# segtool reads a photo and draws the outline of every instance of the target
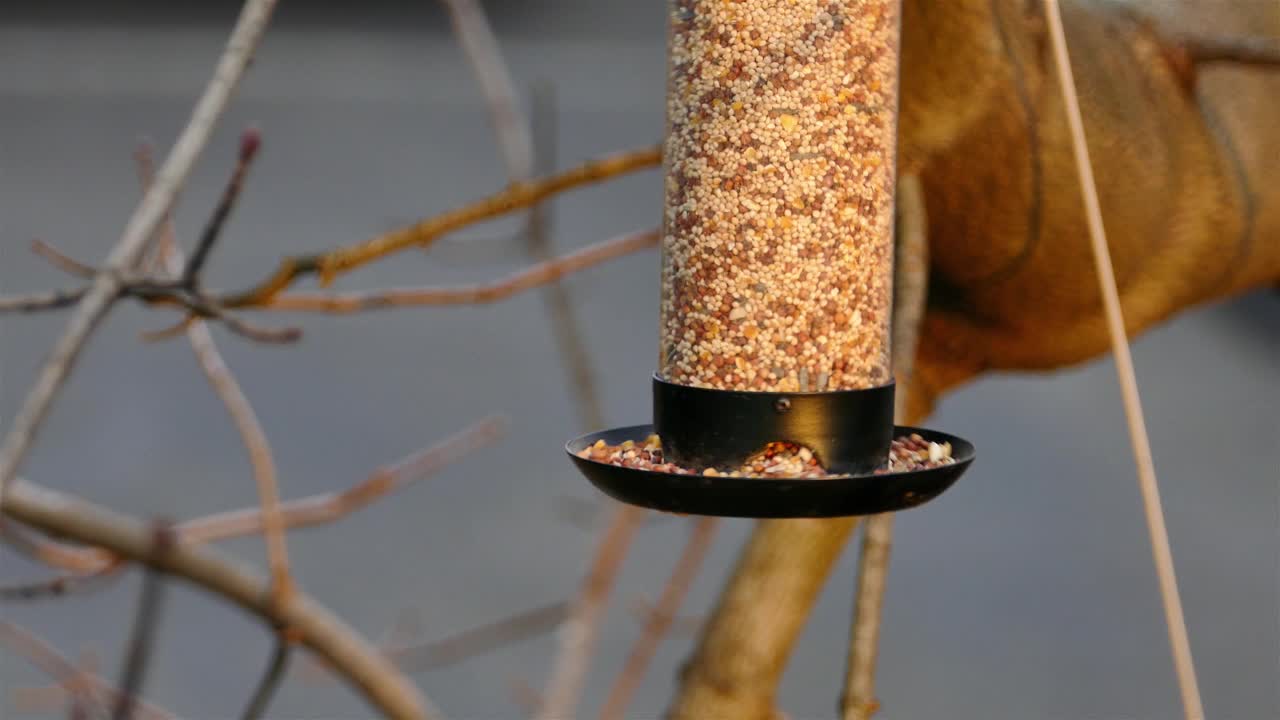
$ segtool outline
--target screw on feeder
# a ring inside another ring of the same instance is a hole
[[[780,414],[788,412],[791,408],[791,402],[789,398],[783,397],[777,399],[774,404],[775,411]]]

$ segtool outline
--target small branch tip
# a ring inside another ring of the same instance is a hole
[[[249,127],[241,135],[239,154],[239,161],[243,163],[249,162],[257,153],[260,148],[262,139],[260,130],[255,127]]]

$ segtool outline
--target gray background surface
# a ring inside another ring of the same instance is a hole
[[[494,306],[304,319],[305,340],[291,350],[250,346],[219,331],[226,357],[255,402],[275,449],[286,497],[340,488],[494,410],[510,414],[511,432],[497,447],[332,527],[294,533],[289,547],[302,585],[362,631],[378,637],[406,607],[419,609],[424,636],[433,637],[566,597],[574,589],[592,550],[592,534],[560,519],[564,496],[604,504],[569,467],[558,446],[579,427],[540,298],[532,293]],[[972,437],[983,453],[970,475],[943,499],[899,518],[880,677],[885,718],[1154,720],[1178,715],[1177,695],[1113,368],[1104,361],[1050,375],[988,378],[946,399],[933,424]],[[326,249],[455,205],[499,187],[503,175],[475,84],[437,11],[387,4],[283,11],[237,101],[182,199],[176,220],[188,241],[200,227],[230,167],[238,129],[256,122],[265,134],[264,152],[208,272],[223,287],[253,281],[283,253]],[[1256,296],[1188,313],[1139,340],[1135,352],[1202,689],[1213,718],[1247,720],[1280,717],[1276,461],[1280,299]],[[31,291],[65,282],[26,250],[30,238],[45,238],[85,259],[103,256],[138,198],[129,152],[141,134],[168,146],[207,75],[235,12],[228,2],[170,11],[51,3],[23,9],[0,24],[0,292]],[[141,344],[136,333],[169,320],[128,306],[115,314],[96,338],[24,469],[31,478],[118,508],[180,518],[255,502],[247,462],[229,423],[182,343]],[[556,78],[561,102],[560,165],[657,140],[662,130],[663,38],[659,2],[508,3],[498,26],[519,81]],[[223,718],[237,715],[270,650],[270,638],[256,623],[218,601],[175,586],[146,694],[187,718]],[[651,251],[571,278],[611,425],[644,421],[656,338],[656,255]],[[795,719],[832,717],[843,668],[855,558],[847,552],[805,632],[778,701]],[[414,679],[453,718],[518,718],[508,688],[515,679],[542,686],[554,642],[549,636]],[[504,275],[524,262],[508,223],[496,223],[343,278],[337,287],[470,282]],[[106,593],[30,606],[0,605],[4,618],[28,625],[72,655],[92,647],[112,676],[128,632],[138,577],[134,574]],[[584,711],[597,708],[638,629],[625,607],[638,595],[656,596],[684,539],[684,525],[668,521],[644,531],[625,570],[592,668]],[[656,222],[661,184],[652,171],[557,200],[556,247],[565,250]],[[0,427],[6,427],[64,317],[0,319]],[[344,688],[293,680],[272,705],[272,718],[361,718],[369,710]],[[686,633],[663,645],[631,716],[656,718],[671,693],[675,668],[693,641]],[[726,576],[750,523],[725,525],[687,607],[705,613]],[[0,652],[0,717],[23,717],[9,702],[13,689],[45,681],[11,653]],[[38,577],[38,569],[0,547],[0,581]],[[263,562],[259,540],[224,545],[246,561]]]

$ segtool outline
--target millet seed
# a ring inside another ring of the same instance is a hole
[[[659,374],[670,382],[721,389],[769,391],[846,390],[878,386],[890,380],[889,350],[898,54],[898,0],[671,0]]]

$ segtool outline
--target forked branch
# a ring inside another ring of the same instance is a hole
[[[251,289],[221,298],[220,305],[231,309],[264,306],[301,277],[316,275],[326,285],[339,275],[411,247],[426,247],[444,234],[478,222],[503,216],[516,210],[529,207],[547,198],[567,190],[659,165],[661,161],[661,146],[647,148],[619,153],[590,161],[566,171],[526,182],[516,182],[499,192],[475,202],[368,240],[320,254],[286,257],[271,276]]]
[[[206,547],[179,543],[158,557],[153,550],[153,533],[139,522],[75,497],[49,490],[23,480],[16,480],[0,503],[1,512],[41,531],[104,549],[123,558],[155,567],[160,571],[192,583],[235,604],[265,622],[270,628],[291,627],[299,643],[313,651],[368,700],[379,712],[391,718],[413,720],[437,715],[417,689],[379,652],[344,623],[300,590],[276,601],[271,596],[270,583]]]
[[[251,465],[265,524],[264,530],[274,594],[288,594],[292,586],[284,528],[280,515],[277,473],[272,451],[264,430],[251,404],[223,359],[206,324],[199,320],[194,320],[186,326],[186,334],[202,373],[227,410],[245,448]],[[171,217],[166,216],[159,231],[158,258],[167,271],[176,276],[181,274],[181,283],[194,290],[202,268],[238,195],[251,162],[260,145],[260,137],[255,130],[242,135],[237,165],[214,214],[202,234],[196,250],[188,261],[183,258]],[[150,149],[144,144],[135,154],[140,179],[145,191],[154,181]]]
[[[0,449],[0,500],[17,473],[55,399],[85,344],[117,297],[123,282],[120,274],[134,267],[206,145],[218,120],[225,110],[235,89],[248,66],[276,5],[276,0],[247,0],[210,80],[154,183],[137,207],[116,244],[108,255],[102,272],[98,273],[80,301],[62,336],[55,345],[23,403]]]

